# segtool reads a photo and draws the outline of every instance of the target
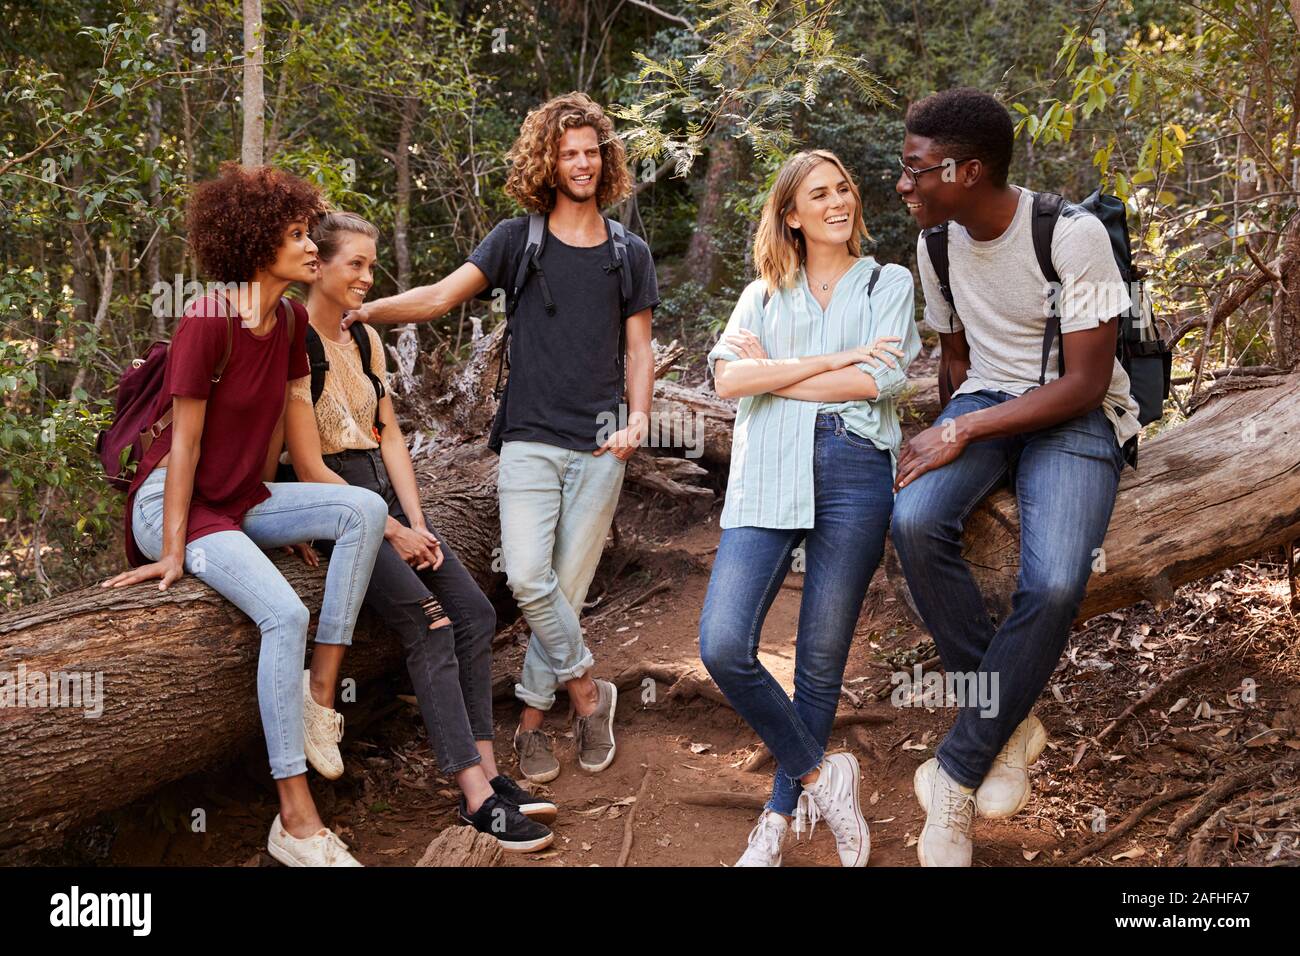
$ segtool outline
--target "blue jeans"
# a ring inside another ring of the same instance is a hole
[[[768,809],[791,816],[802,788],[798,779],[820,765],[834,722],[848,654],[867,588],[881,558],[893,504],[891,455],[847,430],[839,414],[818,414],[814,442],[814,527],[809,529],[730,528],[723,529],[700,621],[700,651],[703,664],[734,709],[750,725],[772,752],[777,764]],[[793,701],[757,657],[763,621],[792,563],[794,550],[803,541],[806,566],[796,639]]]
[[[997,687],[996,713],[969,700],[959,708],[955,722],[935,756],[951,778],[966,786],[977,787],[1018,724],[1025,719],[1058,664],[1109,523],[1124,459],[1111,426],[1100,408],[1082,416],[1035,432],[971,443],[955,461],[921,476],[898,492],[891,534],[915,604],[935,640],[946,673],[974,676],[978,687]],[[1008,616],[996,627],[960,549],[964,521],[977,504],[1009,476],[1018,500],[1021,539],[1019,573]],[[953,398],[935,424],[1015,398],[1006,392],[981,391]]]
[[[349,644],[386,524],[389,508],[382,497],[366,489],[332,483],[267,483],[272,496],[247,511],[239,531],[222,531],[200,537],[186,546],[185,569],[226,598],[253,620],[262,632],[257,681],[259,707],[273,778],[281,779],[305,773],[302,680],[310,612],[262,549],[330,538],[336,544],[329,562],[315,640],[319,643]],[[137,490],[132,521],[137,547],[152,561],[161,556],[165,468],[155,469]]]
[[[503,563],[511,593],[532,630],[515,694],[525,705],[546,711],[553,705],[558,685],[583,675],[595,662],[584,642],[579,617],[613,520],[625,472],[625,463],[607,452],[600,456],[533,441],[506,441],[500,453],[498,487]]]

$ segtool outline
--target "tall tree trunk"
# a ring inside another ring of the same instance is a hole
[[[145,283],[152,297],[154,288],[161,283],[161,254],[164,223],[159,223],[148,237],[144,260],[145,272]],[[148,150],[151,160],[156,161],[161,144],[163,115],[162,89],[160,85],[151,91],[148,107]],[[168,0],[164,5],[161,17],[160,33],[163,46],[168,49],[178,0]],[[147,187],[150,206],[155,215],[161,215],[163,205],[160,178],[155,165]],[[153,334],[155,338],[164,338],[166,334],[166,315],[153,314]]]
[[[264,35],[261,0],[243,0],[244,61],[243,70],[243,94],[242,98],[243,126],[241,161],[245,167],[261,166],[263,162],[265,128],[264,63]]]
[[[700,283],[706,291],[715,291],[722,278],[718,266],[720,258],[716,245],[715,235],[721,224],[724,214],[724,192],[728,184],[734,181],[737,158],[736,141],[720,128],[710,138],[708,164],[698,205],[696,224],[687,252],[687,260],[691,265],[691,278]]]
[[[1279,275],[1282,281],[1275,293],[1270,315],[1270,330],[1278,368],[1289,369],[1300,363],[1300,215],[1294,215],[1282,235],[1279,252]]]
[[[410,147],[418,102],[412,97],[406,97],[402,105],[397,147],[392,155],[396,174],[396,206],[394,216],[394,249],[396,259],[398,292],[405,291],[410,287],[410,257],[409,234],[411,183]],[[399,326],[396,345],[393,349],[397,378],[404,394],[411,394],[416,386],[415,368],[419,352],[417,331],[414,324]]]

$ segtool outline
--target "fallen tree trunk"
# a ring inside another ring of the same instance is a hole
[[[0,709],[0,858],[54,844],[70,829],[195,771],[214,766],[262,734],[255,693],[260,636],[250,619],[198,580],[188,576],[164,593],[151,581],[124,589],[83,588],[0,617],[0,702],[22,677],[21,706],[1,705]],[[486,592],[501,585],[496,484],[497,459],[478,436],[468,440],[419,442],[413,455],[423,503],[434,531],[447,541]],[[484,435],[492,414],[499,329],[432,405],[435,430],[460,437]],[[363,610],[341,676],[362,683],[393,670],[402,660],[397,642]],[[684,484],[705,472],[686,460],[637,455],[627,480],[664,493],[712,501],[713,491]],[[274,556],[277,566],[314,614],[319,611],[325,570],[308,568],[295,558]],[[85,688],[77,707],[47,706],[37,687],[64,674],[66,690]],[[683,351],[674,344],[656,351],[656,373],[662,375]],[[102,693],[98,706],[86,704],[97,686]]]

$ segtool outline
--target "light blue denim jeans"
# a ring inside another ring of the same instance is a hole
[[[625,472],[625,464],[609,452],[598,456],[538,442],[508,441],[502,447],[497,475],[504,570],[514,598],[532,631],[515,694],[525,705],[549,711],[560,683],[582,676],[595,662],[583,639],[579,616],[613,519]]]
[[[246,512],[240,531],[222,531],[204,536],[186,545],[185,569],[246,613],[261,630],[261,643],[257,678],[259,707],[273,778],[281,779],[306,773],[301,685],[310,612],[263,550],[325,538],[336,542],[329,562],[315,641],[348,645],[368,584],[389,513],[384,499],[368,489],[331,483],[266,483],[272,496]],[[162,549],[165,468],[155,469],[136,492],[132,521],[137,547],[151,560],[158,560]]]

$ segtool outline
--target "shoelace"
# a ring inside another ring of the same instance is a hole
[[[327,829],[322,840],[322,856],[327,865],[332,865],[338,860],[343,858],[348,852],[348,846],[331,830]]]
[[[344,718],[342,714],[316,703],[311,715],[311,720],[318,732],[323,736],[333,736],[335,743],[341,742],[344,736]]]
[[[760,818],[759,823],[754,827],[749,836],[748,843],[751,847],[757,842],[763,842],[765,850],[770,850],[773,843],[779,845],[780,839],[779,829],[771,818],[773,814],[765,811]]]
[[[972,819],[975,801],[974,794],[966,794],[953,787],[944,788],[944,799],[943,810],[945,825],[952,828],[955,823],[960,825],[956,829],[965,834],[969,834],[972,824]]]
[[[801,793],[796,806],[795,824],[794,828],[796,839],[800,839],[806,826],[810,840],[814,832],[816,824],[821,818],[820,810],[809,791],[805,789]]]

